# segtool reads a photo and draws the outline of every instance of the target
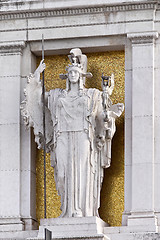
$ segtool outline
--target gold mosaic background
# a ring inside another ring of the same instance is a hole
[[[101,193],[101,206],[99,210],[100,217],[111,226],[120,226],[121,224],[122,213],[124,209],[124,113],[116,122],[117,130],[112,142],[112,159],[111,168],[105,169],[104,176],[104,180]],[[124,103],[124,57],[124,51],[117,51],[115,52],[111,52],[93,53],[87,54],[88,60],[88,71],[93,73],[93,78],[86,80],[86,88],[96,88],[101,89],[101,74],[108,75],[114,72],[115,78],[115,87],[112,96],[113,103],[122,102]],[[47,91],[53,88],[65,88],[65,80],[61,80],[59,77],[59,73],[65,73],[65,69],[69,62],[67,55],[61,55],[59,56],[51,56],[45,57],[46,68],[45,75],[45,81],[46,91]],[[61,212],[60,207],[60,198],[57,193],[54,180],[54,169],[50,165],[50,158],[48,153],[47,156],[47,218],[54,218],[59,216]],[[37,181],[36,188],[36,209],[38,222],[39,220],[44,217],[43,188],[43,155],[42,151],[37,151],[36,172],[37,176],[36,181]],[[37,66],[41,59],[37,58]]]

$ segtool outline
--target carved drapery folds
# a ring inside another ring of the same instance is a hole
[[[115,119],[120,116],[124,108],[123,104],[118,103],[113,106],[110,97],[113,89],[114,77],[104,77],[103,85],[103,93],[96,89],[88,89],[84,88],[85,78],[93,76],[87,72],[87,60],[83,64],[83,59],[87,57],[82,54],[80,49],[72,49],[69,56],[71,63],[67,69],[67,74],[63,74],[66,79],[66,89],[54,89],[47,93],[45,97],[46,101],[46,106],[45,110],[46,116],[46,141],[47,151],[51,153],[51,164],[54,168],[56,185],[58,192],[61,197],[61,208],[62,212],[61,217],[66,217],[99,216],[98,211],[100,204],[100,191],[103,179],[103,168],[110,167],[111,155],[111,141],[115,131]],[[27,86],[24,92],[26,97],[21,106],[23,119],[26,126],[34,128],[35,138],[39,148],[43,147],[43,119],[42,87],[39,78],[40,72],[46,67],[42,60],[39,66],[33,75],[31,74],[28,80]]]

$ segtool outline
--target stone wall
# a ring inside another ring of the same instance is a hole
[[[123,225],[126,226],[124,231],[158,232],[160,224],[160,192],[159,188],[160,176],[159,172],[160,164],[159,154],[160,130],[159,119],[160,115],[159,106],[159,79],[160,73],[159,69],[160,43],[159,37],[160,25],[160,5],[158,1],[134,1],[129,0],[124,2],[119,0],[101,1],[80,2],[76,1],[13,1],[0,1],[0,61],[1,65],[0,82],[0,231],[22,231],[36,228],[35,197],[35,147],[31,131],[25,132],[21,119],[19,106],[23,96],[23,90],[28,73],[34,71],[36,64],[36,56],[41,56],[41,44],[42,32],[45,36],[45,55],[67,54],[71,48],[80,47],[86,53],[116,50],[125,50],[125,208],[123,216]],[[118,230],[106,229],[106,235],[110,230],[113,234]],[[5,235],[0,232],[0,237]],[[124,230],[117,231],[122,233]]]

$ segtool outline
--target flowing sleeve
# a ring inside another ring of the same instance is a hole
[[[41,81],[37,80],[34,74],[30,74],[27,81],[27,85],[24,91],[25,98],[23,102],[22,100],[21,107],[21,114],[23,118],[24,123],[26,127],[26,128],[33,127],[34,130],[35,140],[38,145],[38,149],[43,148],[44,137],[43,134],[43,113],[42,92],[42,86]],[[47,106],[48,97],[48,93],[47,92],[45,97],[46,99],[45,113],[46,139],[46,149],[48,153],[52,150],[53,134],[53,123],[52,121],[50,112]]]

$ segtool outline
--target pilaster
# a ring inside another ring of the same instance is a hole
[[[155,207],[154,205],[156,215],[158,220],[158,225],[160,229],[160,189],[159,185],[160,181],[160,149],[159,145],[160,139],[160,39],[158,39],[156,43],[155,50],[155,122],[154,120],[155,128],[155,162],[154,169],[155,175],[154,173],[155,189],[155,197],[154,201]]]
[[[1,67],[0,76],[0,231],[16,231],[25,229],[25,221],[22,219],[27,217],[24,213],[24,199],[26,195],[27,182],[31,180],[31,178],[27,179],[25,175],[26,175],[28,169],[24,168],[24,164],[22,156],[22,143],[21,139],[22,133],[20,117],[20,97],[22,77],[22,55],[25,45],[25,41],[17,41],[13,42],[0,42],[0,63]],[[23,144],[27,142],[28,141],[23,141]],[[27,190],[31,192],[30,188]]]
[[[20,111],[19,107],[20,101],[20,91],[21,69],[21,62],[22,50],[26,44],[22,41],[19,42],[14,42],[0,43],[0,63],[1,67],[0,76],[0,150],[1,154],[0,163],[0,225],[0,231],[15,230],[23,230],[24,224],[21,220],[20,214],[21,210],[20,199],[20,185],[21,187],[20,178],[21,174],[20,167],[21,169],[20,160]]]
[[[130,103],[130,108],[126,108],[126,124],[131,124],[127,126],[128,129],[126,133],[126,150],[129,145],[129,153],[125,155],[125,167],[126,171],[125,186],[125,194],[128,198],[125,202],[125,211],[124,216],[127,215],[129,216],[123,221],[123,225],[134,226],[147,226],[149,225],[153,227],[152,231],[156,231],[157,223],[157,218],[154,211],[155,205],[155,191],[154,187],[155,181],[154,179],[155,175],[155,158],[154,160],[155,148],[155,126],[154,122],[155,118],[155,110],[154,112],[155,99],[155,41],[158,37],[158,33],[153,31],[149,32],[135,33],[127,33],[127,37],[130,41],[130,48],[126,47],[127,53],[125,54],[130,54],[130,69],[126,67],[126,83],[127,89],[129,88],[127,95],[127,102]],[[129,92],[131,96],[128,96]]]
[[[122,217],[122,225],[125,226],[127,225],[127,220],[129,215],[130,215],[132,200],[132,149],[132,45],[130,40],[126,38],[125,51],[125,176],[124,197],[124,211]]]
[[[20,151],[21,157],[21,212],[22,220],[24,221],[25,225],[25,230],[37,229],[36,212],[36,167],[35,163],[36,157],[36,144],[34,139],[34,135],[32,129],[26,129],[23,122],[22,117],[21,118],[20,126],[21,132],[20,137],[21,149],[21,153]],[[20,85],[21,91],[20,101],[21,103],[24,99],[24,90],[26,86],[27,82],[27,77],[31,72],[33,73],[36,68],[36,57],[32,54],[30,50],[30,47],[27,43],[26,46],[23,52],[21,64],[22,65],[21,70],[22,75],[21,80],[21,87]]]

